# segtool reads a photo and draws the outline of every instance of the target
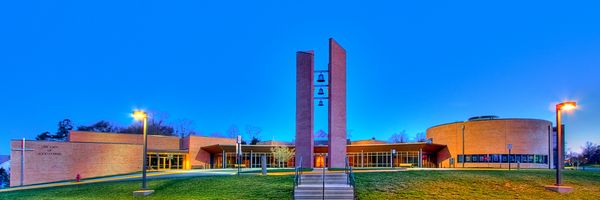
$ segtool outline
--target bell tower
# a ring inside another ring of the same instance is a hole
[[[300,51],[296,53],[296,64],[297,68],[296,79],[296,138],[295,142],[296,154],[296,162],[301,162],[301,167],[310,168],[314,167],[314,109],[315,101],[318,101],[318,106],[324,106],[323,100],[328,100],[328,143],[327,166],[331,168],[342,168],[345,166],[346,146],[346,51],[333,38],[329,38],[329,62],[327,70],[314,70],[314,51]],[[316,73],[318,76],[316,85],[314,80]],[[323,90],[328,89],[327,96]],[[326,82],[324,74],[328,75]],[[314,91],[318,91],[316,97]]]

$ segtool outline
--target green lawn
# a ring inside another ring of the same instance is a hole
[[[357,194],[360,199],[392,199],[405,198],[412,199],[416,198],[421,199],[512,199],[600,199],[600,172],[567,171],[563,173],[564,183],[575,188],[573,193],[561,195],[557,193],[545,190],[544,186],[554,182],[554,171],[546,170],[492,171],[410,171],[391,173],[356,173]]]
[[[10,192],[0,192],[0,199],[109,199],[113,200],[122,199],[217,199],[288,199],[292,198],[293,176],[255,176],[245,175],[243,176],[225,176],[163,179],[149,180],[149,188],[156,190],[154,194],[145,198],[133,198],[132,192],[140,187],[141,183],[138,181],[114,182],[107,183],[85,184],[81,185],[29,190]]]
[[[459,199],[600,199],[600,172],[564,171],[565,184],[575,187],[574,193],[562,195],[545,190],[543,186],[554,182],[554,171],[546,170],[522,170],[518,171],[480,170],[470,171],[412,171],[369,173],[356,173],[357,189],[357,195],[361,199]],[[157,191],[149,197],[136,199],[292,199],[292,182],[293,176],[265,176],[243,175],[240,176],[196,177],[190,178],[178,178],[150,180],[149,186]],[[102,183],[29,190],[10,192],[0,192],[0,199],[134,199],[131,192],[141,186],[139,181],[120,182]]]

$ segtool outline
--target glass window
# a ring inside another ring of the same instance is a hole
[[[472,155],[472,162],[478,162],[479,161],[478,156],[479,155]]]
[[[492,154],[492,158],[493,162],[499,162],[500,161],[499,156],[498,154]]]
[[[504,154],[500,155],[502,156],[502,162],[506,163],[507,161],[508,163],[508,155]]]
[[[471,162],[471,156],[469,155],[465,155],[465,162]]]
[[[463,159],[464,155],[458,155],[458,161],[459,163],[463,163]]]

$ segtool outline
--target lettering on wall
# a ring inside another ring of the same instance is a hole
[[[60,152],[56,152],[60,149],[59,148],[58,146],[50,145],[42,145],[39,152],[37,154],[41,156],[60,156],[63,154]]]

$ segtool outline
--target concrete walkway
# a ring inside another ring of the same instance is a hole
[[[105,182],[117,181],[134,180],[141,180],[141,172],[139,173],[124,175],[119,175],[106,177],[85,179],[78,182],[70,181],[56,182],[43,184],[39,184],[23,186],[13,187],[5,189],[0,189],[0,192],[5,192],[23,190],[33,189],[54,187],[74,185],[94,183]],[[156,171],[147,173],[147,179],[157,179],[168,178],[185,177],[208,176],[226,176],[235,175],[238,171],[235,169],[198,169],[194,170],[178,170]]]

